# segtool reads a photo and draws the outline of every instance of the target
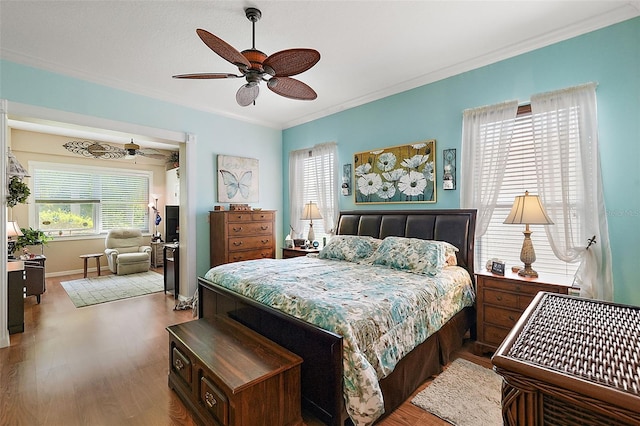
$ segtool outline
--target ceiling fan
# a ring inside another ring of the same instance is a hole
[[[62,145],[69,151],[82,156],[103,159],[133,158],[137,155],[158,159],[165,160],[167,157],[155,149],[147,148],[141,149],[139,145],[134,143],[132,138],[131,142],[124,145],[124,149],[104,143],[100,143],[93,141],[71,141]]]
[[[255,24],[261,17],[261,10],[250,7],[245,9],[247,19],[252,22],[252,48],[240,52],[218,37],[203,29],[197,29],[196,33],[207,46],[221,57],[239,68],[240,75],[225,73],[203,73],[174,75],[173,78],[199,79],[212,79],[245,78],[247,83],[240,87],[236,94],[237,103],[241,106],[247,106],[254,103],[259,93],[259,84],[262,80],[267,82],[267,87],[276,94],[289,98],[299,100],[313,100],[317,98],[316,92],[306,84],[291,77],[312,68],[320,59],[320,54],[315,49],[297,48],[280,51],[268,56],[264,53],[255,49]]]

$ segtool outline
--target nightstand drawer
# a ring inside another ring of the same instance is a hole
[[[262,234],[271,235],[273,231],[272,223],[268,222],[249,222],[247,223],[229,223],[228,228],[228,233],[229,237],[250,236]]]
[[[206,411],[214,417],[221,425],[225,426],[229,424],[228,421],[228,399],[220,389],[215,385],[211,379],[203,375],[200,380],[200,392],[199,403],[204,407]]]
[[[491,324],[501,326],[511,329],[515,324],[523,312],[514,310],[504,309],[488,305],[484,306],[484,307],[484,315],[483,322]]]
[[[511,293],[485,288],[483,293],[484,299],[484,303],[492,304],[506,307],[517,308],[518,306],[518,295]]]
[[[506,337],[511,329],[497,327],[490,325],[485,325],[483,332],[483,336],[480,336],[481,340],[487,343],[495,346],[499,346]]]
[[[497,289],[502,291],[506,291],[515,292],[521,294],[528,294],[532,295],[532,298],[540,291],[542,287],[524,282],[521,283],[503,280],[501,281],[496,279],[484,278],[484,288],[488,288]]]

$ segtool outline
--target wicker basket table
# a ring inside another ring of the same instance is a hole
[[[640,425],[640,308],[543,292],[539,292],[492,358],[495,369],[503,378],[502,397],[502,410],[504,425]]]

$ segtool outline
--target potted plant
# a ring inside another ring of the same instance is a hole
[[[8,190],[7,201],[8,207],[13,207],[20,203],[26,203],[27,200],[30,194],[30,190],[27,184],[22,181],[22,179],[14,175],[10,180]]]
[[[16,238],[15,250],[20,250],[27,246],[46,245],[48,241],[52,240],[54,238],[41,231],[30,227],[28,228],[21,228],[23,235]]]
[[[169,169],[178,168],[179,166],[179,152],[177,151],[171,151],[171,152],[167,158],[167,167],[169,171]]]

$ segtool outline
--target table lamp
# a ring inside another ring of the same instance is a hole
[[[8,254],[9,258],[13,258],[13,253],[15,250],[15,244],[16,242],[11,239],[14,237],[22,236],[24,235],[21,230],[20,227],[16,221],[8,221],[6,225],[7,236],[8,240]]]
[[[520,255],[520,259],[524,264],[524,268],[520,269],[518,275],[526,277],[538,277],[538,273],[532,269],[531,265],[536,259],[534,248],[530,236],[532,232],[529,228],[529,225],[543,225],[554,224],[547,215],[537,195],[530,195],[526,190],[524,196],[516,196],[511,210],[508,216],[503,223],[508,224],[525,224],[524,239]]]
[[[311,244],[315,240],[315,236],[313,228],[313,219],[323,219],[316,204],[312,202],[305,204],[302,216],[302,220],[310,220],[309,230],[307,238]]]

